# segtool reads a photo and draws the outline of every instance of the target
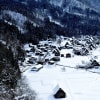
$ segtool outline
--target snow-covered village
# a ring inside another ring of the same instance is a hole
[[[100,0],[0,0],[0,100],[100,100],[100,41]]]
[[[40,42],[38,45],[26,44],[24,46],[26,52],[26,56],[24,61],[19,63],[20,65],[21,71],[26,78],[27,85],[28,83],[30,87],[30,88],[36,91],[40,100],[88,100],[98,100],[99,97],[100,99],[100,90],[99,86],[100,80],[100,54],[99,56],[100,48],[100,40],[95,37],[88,36],[84,37],[78,38],[71,37],[73,38],[63,37],[57,38],[57,40],[53,40],[41,41]]]

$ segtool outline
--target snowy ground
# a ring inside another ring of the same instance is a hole
[[[53,96],[55,88],[58,86],[62,88],[67,94],[67,98],[63,99],[57,99],[60,100],[100,100],[100,85],[99,87],[100,81],[100,69],[95,69],[87,70],[77,69],[76,66],[82,64],[82,62],[86,63],[91,59],[91,55],[87,56],[76,56],[72,54],[73,56],[70,58],[61,58],[60,62],[57,62],[57,63],[53,65],[49,65],[47,64],[43,66],[43,69],[39,70],[41,71],[35,72],[31,71],[31,67],[26,71],[22,74],[25,76],[26,76],[27,82],[29,84],[30,88],[36,91],[40,100],[56,100]],[[91,52],[93,57],[97,56],[96,57],[96,58],[100,63],[100,48],[96,48],[98,49],[94,50]],[[63,49],[61,52],[62,53],[72,53],[72,50]],[[65,66],[60,66],[60,65],[64,65]],[[97,73],[92,73],[95,72]]]
[[[64,72],[61,67],[57,66],[52,67],[48,66],[50,68],[45,68],[41,70],[37,73],[37,72],[35,73],[29,70],[23,74],[26,76],[27,76],[27,80],[31,89],[35,90],[38,94],[40,99],[42,100],[56,100],[54,99],[53,99],[52,94],[53,94],[53,90],[56,86],[57,84],[61,84],[61,88],[65,89],[66,88],[69,95],[68,94],[68,99],[65,100],[94,100],[95,97],[95,100],[99,100],[100,98],[100,90],[99,86],[100,82],[100,75],[80,70],[72,69],[68,68],[64,69],[67,71]],[[63,85],[64,83],[64,87]]]

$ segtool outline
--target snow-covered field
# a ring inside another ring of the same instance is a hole
[[[100,47],[99,47],[96,49],[91,51],[91,55],[85,56],[80,56],[74,55],[72,51],[72,49],[63,49],[59,52],[65,54],[67,53],[71,53],[72,54],[72,58],[60,57],[60,61],[55,63],[56,64],[50,65],[47,62],[44,66],[43,64],[43,68],[37,72],[31,71],[31,68],[37,65],[34,65],[28,68],[23,74],[26,78],[27,83],[33,91],[34,89],[38,95],[38,98],[41,100],[58,100],[53,97],[53,96],[55,92],[55,89],[60,87],[61,88],[66,92],[67,96],[66,98],[62,99],[57,99],[60,100],[100,100],[100,68],[96,69],[79,69],[75,66],[80,65],[82,65],[82,61],[83,62],[86,64],[91,58],[96,56],[97,61],[100,62]],[[26,49],[27,47],[29,51],[29,48],[26,44]]]
[[[41,98],[41,100],[57,100],[53,98],[53,91],[56,86],[59,85],[62,87],[60,88],[66,89],[66,93],[68,93],[68,98],[63,100],[98,100],[100,99],[100,90],[99,86],[100,82],[100,75],[95,74],[88,72],[80,70],[70,69],[71,68],[66,68],[66,70],[64,73],[61,69],[61,67],[58,66],[51,68],[45,68],[41,70],[37,73],[32,72],[29,70],[23,74],[27,77],[27,79],[28,83],[31,88],[31,89],[35,90],[38,94],[39,98]],[[60,99],[62,100],[64,99]]]

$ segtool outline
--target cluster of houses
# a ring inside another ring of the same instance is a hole
[[[69,42],[66,42],[65,47],[66,49],[70,49],[68,48],[72,49],[74,54],[76,55],[85,56],[90,55],[91,51],[95,49],[100,45],[100,40],[96,37],[90,36],[87,36],[79,38],[74,38],[74,37],[69,39],[68,37],[67,41]],[[100,66],[100,62],[99,62],[94,58],[93,57],[90,61],[90,63],[88,63],[88,64],[84,66],[85,65],[81,66],[78,66],[78,68],[85,68],[86,69],[95,68],[93,67],[98,68]]]
[[[77,38],[71,37],[73,38],[68,38],[66,44],[65,45],[66,50],[67,49],[71,48],[69,49],[73,49],[74,54],[84,56],[84,55],[88,55],[89,54],[91,50],[96,49],[96,48],[100,43],[99,39],[95,37],[93,39],[93,36],[84,36],[86,37]]]
[[[52,41],[49,41],[49,43],[42,43],[44,44],[40,43],[37,45],[32,45],[31,43],[29,44],[25,44],[27,45],[25,49],[26,56],[24,62],[22,62],[22,66],[31,66],[29,67],[33,66],[32,70],[30,71],[38,71],[43,68],[43,65],[47,64],[52,65],[56,63],[54,62],[60,61],[60,52],[56,46],[52,45]]]
[[[72,56],[72,54],[70,53],[65,52],[67,53],[65,54],[61,53],[61,50],[64,49],[72,49],[74,55],[76,55],[85,56],[89,54],[91,50],[96,49],[97,47],[100,43],[99,39],[95,38],[94,38],[91,36],[84,36],[86,37],[78,38],[73,38],[75,37],[69,38],[59,38],[62,40],[60,40],[61,42],[65,41],[65,44],[63,45],[59,44],[59,45],[54,43],[56,42],[51,40],[50,41],[46,41],[41,43],[41,42],[37,45],[30,44],[26,44],[28,45],[28,49],[24,50],[26,51],[26,59],[23,63],[24,66],[24,64],[28,66],[33,66],[33,69],[31,70],[35,71],[39,71],[42,67],[43,69],[43,65],[47,64],[50,65],[52,65],[59,61],[61,61],[59,60],[63,57],[67,58],[71,58]],[[90,65],[87,67],[85,68],[87,68],[95,66],[99,65],[99,61],[98,63],[95,59],[91,61],[91,66]],[[42,66],[41,65],[40,67],[36,65],[41,64]],[[84,66],[80,66],[81,69]],[[37,67],[34,67],[35,66]]]

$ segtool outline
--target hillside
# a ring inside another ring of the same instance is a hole
[[[5,0],[1,0],[0,6],[2,10],[1,15],[1,16],[5,14],[3,13],[7,13],[7,15],[11,16],[11,20],[12,18],[14,22],[11,23],[18,22],[18,21],[20,18],[25,20],[24,21],[23,25],[20,26],[18,23],[14,23],[19,25],[17,26],[20,27],[22,31],[24,30],[23,34],[24,33],[32,33],[34,37],[34,33],[36,33],[34,29],[36,28],[37,27],[38,27],[40,31],[42,29],[44,35],[46,35],[46,33],[58,35],[71,36],[88,35],[100,35],[100,26],[99,28],[100,22],[100,14],[96,8],[89,4],[80,0],[70,0],[72,1],[67,0],[63,0],[59,2],[58,0],[57,1],[51,0],[50,1],[46,0],[45,2],[42,0],[34,0],[30,1],[20,0],[22,1],[16,0],[11,0],[13,1]],[[24,23],[26,23],[28,21],[30,25],[28,29],[25,27]],[[30,27],[34,27],[35,28],[33,29]],[[12,12],[8,14],[7,12]],[[17,16],[16,20],[15,17],[15,16]],[[15,15],[12,13],[16,13]],[[23,18],[21,17],[22,15],[23,17]],[[5,20],[7,20],[6,17]],[[18,14],[19,12],[19,16]],[[6,10],[8,11],[5,11]]]

